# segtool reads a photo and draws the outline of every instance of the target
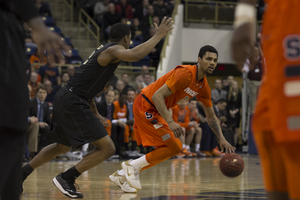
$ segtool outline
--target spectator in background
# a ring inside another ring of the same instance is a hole
[[[161,22],[161,20],[162,20],[164,16],[170,16],[170,15],[168,8],[169,7],[164,4],[164,0],[156,0],[156,4],[154,6],[155,13],[159,16]]]
[[[227,82],[228,77],[227,76],[223,76],[222,79],[222,89],[227,86],[228,86],[228,80]]]
[[[43,66],[40,66],[39,70],[39,74],[41,77],[43,82],[48,79],[49,80],[51,81],[53,86],[55,86],[61,84],[61,79],[58,68],[54,62],[52,62],[48,57],[47,60],[47,64]]]
[[[108,135],[111,136],[112,141],[114,142],[115,146],[117,145],[116,132],[116,126],[115,124],[113,128],[112,125],[113,115],[115,108],[115,107],[113,103],[115,98],[115,92],[112,90],[107,90],[104,98],[98,103],[96,103],[97,109],[100,115],[106,118],[106,119],[111,126],[107,127],[105,127],[107,132],[108,132]]]
[[[127,20],[131,20],[133,18],[133,14],[131,4],[130,6],[127,2],[127,0],[120,0],[120,3],[115,6],[115,11],[121,15],[121,17],[123,17],[127,19]]]
[[[52,17],[52,16],[49,3],[45,2],[42,1],[44,0],[35,0],[34,4],[38,10],[41,16],[48,16]]]
[[[102,0],[104,1],[100,1],[95,4],[94,9],[94,18],[96,22],[100,27],[101,29],[104,26],[103,21],[103,17],[104,13],[108,12],[109,10],[108,6],[110,1],[111,0]]]
[[[124,134],[126,126],[128,112],[126,103],[127,101],[127,94],[124,90],[123,92],[121,92],[119,96],[119,100],[113,102],[115,109],[113,115],[112,126],[116,126],[116,139],[117,143],[116,148],[116,153],[119,155],[124,155],[121,153],[121,149],[124,145]]]
[[[222,89],[222,84],[220,79],[216,79],[215,82],[215,90],[214,88],[211,92],[211,97],[214,102],[214,103],[218,102],[219,99],[227,99],[227,93],[226,91]]]
[[[61,84],[53,87],[56,92],[61,88],[65,86],[66,84],[67,86],[67,83],[70,78],[70,77],[69,73],[65,72],[61,75]]]
[[[42,84],[45,86],[47,94],[47,96],[45,100],[47,102],[52,104],[49,105],[52,105],[54,100],[55,95],[57,91],[58,90],[53,89],[52,84],[52,82],[48,80],[47,80]]]
[[[143,33],[145,30],[141,24],[140,25],[140,20],[137,18],[133,18],[133,22],[131,26],[130,27],[131,32],[132,36],[132,39],[139,41],[141,44],[144,40]]]
[[[119,90],[115,89],[117,90],[114,90],[115,96],[114,101],[118,101],[119,100],[119,96],[120,94]]]
[[[234,77],[232,76],[228,76],[227,80],[228,84],[228,85],[222,88],[224,90],[228,93],[230,89],[232,86],[233,80],[234,82]]]
[[[228,114],[227,119],[227,126],[228,128],[233,130],[234,132],[234,146],[236,146],[238,141],[239,133],[239,129],[241,116],[240,114],[241,104],[242,98],[240,89],[239,89],[237,81],[232,81],[232,86],[229,91],[228,93],[227,100],[227,110]]]
[[[263,56],[262,58],[261,53],[259,47],[254,47],[251,57],[248,59],[246,61],[242,70],[242,72],[244,72],[248,74],[249,84],[249,102],[250,112],[254,112],[255,104],[257,98],[258,90],[261,84],[262,70],[263,60]]]
[[[141,74],[136,77],[135,82],[137,84],[144,82],[143,75],[145,74],[149,74],[149,69],[147,65],[143,65],[141,70]],[[155,80],[154,76],[152,75],[150,75],[151,79],[151,82],[154,82]]]
[[[148,11],[147,15],[142,18],[142,24],[147,27],[154,27],[153,22],[153,18],[155,15],[155,13],[153,5],[149,5],[148,7]]]
[[[100,0],[80,0],[80,7],[83,8],[90,17],[93,18],[93,12],[95,4]]]
[[[28,84],[32,89],[30,96],[30,98],[35,98],[36,94],[36,92],[37,88],[42,84],[39,82],[37,82],[38,76],[39,75],[35,72],[31,72],[30,82],[29,80]]]
[[[136,86],[136,93],[137,95],[141,93],[141,91],[143,88],[143,84],[141,83],[137,83]]]
[[[125,86],[124,82],[122,80],[118,80],[115,85],[115,89],[119,91],[120,94],[123,90],[124,90]]]
[[[123,73],[122,76],[121,80],[123,81],[124,85],[124,86],[123,90],[126,91],[130,88],[133,88],[133,86],[129,85],[129,75],[127,73]]]
[[[40,65],[34,64],[33,64],[31,63],[36,63],[43,64],[45,65],[47,62],[47,60],[45,56],[44,56],[41,58],[38,52],[38,48],[36,48],[35,52],[32,56],[31,54],[30,61],[31,64],[32,64],[32,71],[38,71]],[[41,81],[40,79],[39,81]]]
[[[140,19],[140,20],[145,17],[147,16],[148,12],[148,7],[150,4],[149,5],[149,0],[142,0],[142,3],[138,5],[136,10],[134,14],[135,16],[136,17]]]
[[[109,11],[105,13],[104,12],[103,19],[104,26],[105,32],[104,31],[105,37],[105,39],[108,40],[109,38],[110,30],[112,26],[113,25],[121,21],[121,15],[117,12],[116,12],[115,8],[115,4],[113,3],[109,3],[108,7]]]
[[[45,100],[47,96],[47,92],[45,86],[41,85],[42,86],[39,86],[36,92],[37,97],[31,100],[29,110],[29,116],[34,116],[38,118],[39,130],[40,135],[41,133],[40,139],[38,143],[38,150],[40,150],[49,143],[44,138],[45,135],[50,132],[50,115],[49,104]]]
[[[76,71],[74,66],[73,65],[69,65],[67,68],[67,73],[68,73],[70,78],[74,75],[75,71]]]
[[[151,61],[151,66],[156,68],[158,67],[159,59],[160,61],[160,56],[164,41],[164,39],[160,41],[152,50],[149,54],[148,56],[150,57]],[[156,31],[154,27],[151,27],[149,30],[149,37],[145,39],[147,40],[152,37],[156,34]],[[153,21],[155,18],[154,16]],[[156,21],[155,23],[157,23]],[[158,20],[158,17],[157,18]]]
[[[149,74],[143,74],[143,80],[142,84],[144,88],[151,84],[152,83],[153,83],[151,80],[151,75]]]

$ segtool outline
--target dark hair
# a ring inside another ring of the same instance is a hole
[[[36,93],[38,93],[40,89],[45,90],[46,92],[46,88],[43,84],[41,85],[37,88]]]
[[[226,103],[227,103],[225,99],[219,99],[216,103],[216,104],[221,103],[221,104]]]
[[[214,47],[209,45],[206,45],[202,47],[201,48],[199,52],[198,57],[203,58],[203,56],[207,53],[205,52],[209,52],[216,53],[218,57],[218,52]]]
[[[127,90],[127,95],[129,90],[130,91],[136,92],[133,88],[129,87]]]
[[[194,101],[198,101],[196,97],[192,97],[189,101],[189,102]]]
[[[222,79],[222,81],[225,80],[229,79],[228,78],[228,76],[223,76]]]
[[[128,25],[121,23],[117,23],[115,24],[111,27],[110,34],[110,38],[112,42],[118,42],[127,35],[129,36],[130,32],[130,29]]]
[[[124,90],[119,94],[120,98],[122,95],[126,95],[127,97],[127,91],[124,91]]]

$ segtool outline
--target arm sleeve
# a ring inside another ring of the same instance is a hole
[[[34,8],[33,1],[29,0],[9,0],[14,3],[15,11],[15,13],[21,17],[26,22],[35,17],[37,17],[40,15],[35,7]]]
[[[177,90],[182,89],[187,87],[191,81],[193,75],[191,71],[185,68],[179,67],[178,68],[174,70],[170,77],[169,77],[165,83],[169,88],[172,92],[174,94]]]

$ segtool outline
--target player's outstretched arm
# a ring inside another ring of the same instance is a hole
[[[254,46],[255,37],[256,17],[256,13],[255,4],[256,0],[240,0],[236,7],[235,13],[235,17],[234,26],[235,29],[232,36],[231,44],[232,56],[236,63],[237,63],[237,67],[240,69],[242,68],[246,60],[250,55],[251,50]]]
[[[180,125],[174,121],[171,114],[168,110],[165,103],[164,99],[172,94],[172,92],[166,84],[163,85],[163,86],[156,91],[152,97],[152,99],[156,108],[160,114],[168,124],[170,129],[172,130],[176,137],[178,137],[184,134],[184,133]]]
[[[214,112],[213,107],[207,107],[203,105],[203,108],[206,115],[208,125],[209,125],[211,129],[215,134],[218,139],[221,150],[223,152],[225,148],[225,152],[230,152],[230,153],[235,151],[235,147],[234,147],[227,142],[222,132],[220,125],[220,123]]]
[[[155,24],[156,30],[156,34],[151,38],[147,41],[131,49],[127,49],[123,48],[118,45],[119,48],[114,49],[111,53],[114,57],[120,60],[131,62],[134,62],[140,60],[150,53],[153,49],[159,42],[162,39],[167,35],[169,31],[173,29],[173,23],[172,18],[170,18],[164,17],[159,27]]]

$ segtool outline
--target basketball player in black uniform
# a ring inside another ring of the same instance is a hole
[[[59,36],[48,30],[34,5],[32,0],[0,0],[0,90],[0,108],[1,112],[0,117],[0,200],[18,200],[20,196],[18,192],[21,179],[21,172],[22,156],[24,148],[25,137],[28,121],[27,115],[29,98],[28,93],[27,83],[30,77],[30,64],[26,58],[24,43],[25,37],[20,19],[25,20],[31,29],[32,37],[33,41],[43,50],[47,50],[48,54],[54,56],[50,53],[61,54],[61,47],[67,51],[70,49],[61,40]]]
[[[76,178],[85,171],[97,165],[112,156],[115,152],[115,147],[104,126],[109,126],[105,119],[98,113],[94,100],[95,95],[104,89],[104,87],[114,73],[120,60],[134,62],[144,58],[156,45],[172,28],[172,19],[164,17],[159,27],[156,26],[157,32],[153,37],[144,43],[132,49],[128,49],[131,41],[131,35],[129,27],[122,23],[118,23],[112,26],[110,33],[110,37],[112,42],[98,47],[81,66],[65,87],[61,88],[56,95],[54,102],[54,108],[52,130],[46,137],[56,142],[42,149],[36,157],[23,167],[23,181],[36,168],[50,161],[57,156],[65,153],[69,151],[71,146],[78,147],[86,143],[91,143],[97,148],[88,154],[75,166],[60,174],[53,179],[54,184],[62,193],[71,198],[83,198],[83,194],[77,191],[74,185]]]

